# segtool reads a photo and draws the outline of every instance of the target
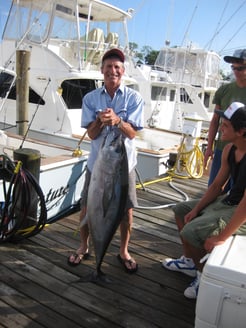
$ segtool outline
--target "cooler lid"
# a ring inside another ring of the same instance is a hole
[[[223,244],[215,247],[208,259],[205,265],[203,270],[203,274],[213,279],[219,280],[227,283],[246,288],[246,236],[238,236],[231,237]]]

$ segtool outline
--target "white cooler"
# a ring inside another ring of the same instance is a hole
[[[195,328],[246,328],[246,236],[236,236],[230,238],[223,244],[214,248],[203,270],[201,278],[196,306],[196,311]]]

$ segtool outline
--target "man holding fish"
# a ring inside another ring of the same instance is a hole
[[[105,172],[106,171],[114,170],[113,166],[109,163],[103,163],[103,161],[107,161],[107,157],[103,156],[103,148],[107,142],[107,137],[111,137],[112,133],[116,136],[120,136],[123,141],[124,147],[124,151],[127,155],[127,165],[120,170],[127,170],[128,177],[125,210],[121,210],[120,217],[111,225],[120,224],[120,232],[121,236],[120,249],[119,253],[117,257],[120,262],[128,273],[136,272],[138,268],[136,261],[132,258],[128,251],[128,246],[130,238],[130,233],[133,220],[133,209],[137,204],[135,182],[135,168],[137,160],[136,156],[135,141],[136,131],[143,128],[143,109],[144,103],[142,98],[139,93],[122,84],[122,77],[125,71],[124,63],[125,59],[123,52],[116,48],[108,51],[103,55],[102,62],[101,71],[104,76],[104,86],[94,90],[86,95],[83,100],[82,109],[82,127],[87,128],[88,135],[91,139],[91,151],[88,159],[85,185],[82,194],[80,219],[81,223],[80,230],[81,244],[77,251],[69,256],[68,263],[74,266],[89,257],[89,229],[99,229],[97,225],[90,222],[94,220],[99,222],[98,217],[102,216],[102,220],[112,211],[114,216],[118,216],[117,211],[122,208],[122,196],[118,192],[118,190],[112,189],[112,193],[117,194],[119,199],[119,205],[113,198],[110,190],[103,190],[104,195],[99,194],[95,195],[97,189],[102,186],[97,186],[102,179],[124,180],[118,177],[121,173],[117,171],[110,176],[111,172]],[[99,236],[104,233],[112,236],[106,236],[107,240],[111,240],[115,231],[114,227],[110,232],[102,231],[99,232],[91,231],[92,237]],[[96,210],[96,204],[91,204],[93,195],[95,202],[101,201],[98,198],[102,197],[102,205],[98,205],[97,208],[102,206],[103,210]],[[107,153],[110,154],[110,149],[115,152],[112,156],[117,155],[117,150],[114,144],[113,148],[107,148]],[[112,202],[116,203],[118,208],[112,210]],[[110,185],[117,184],[114,180]],[[100,166],[105,173],[100,172]],[[104,225],[100,225],[101,229],[103,230]],[[105,211],[109,213],[101,214]],[[102,177],[98,177],[101,173]],[[95,169],[93,173],[93,166]],[[95,244],[93,239],[95,249]]]

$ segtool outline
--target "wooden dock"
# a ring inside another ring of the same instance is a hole
[[[180,194],[174,187],[179,189],[190,198],[200,197],[207,188],[207,176],[199,179],[173,179],[172,185],[164,179],[158,179],[145,186],[145,190],[138,189],[137,193],[140,207],[134,210],[134,222],[129,250],[139,264],[139,270],[136,274],[130,275],[125,272],[116,258],[119,248],[119,231],[115,236],[104,259],[102,269],[111,281],[107,283],[77,282],[80,277],[85,277],[95,269],[95,258],[92,250],[90,259],[81,263],[78,267],[72,267],[67,264],[67,256],[79,245],[79,236],[77,232],[79,213],[75,213],[47,226],[41,233],[27,240],[17,243],[4,243],[0,245],[1,249],[0,256],[1,263],[0,282],[0,327],[16,328],[20,327],[35,328],[43,327],[52,328],[56,327],[63,328],[91,327],[102,328],[124,327],[131,328],[152,328],[156,327],[175,328],[194,328],[195,308],[195,301],[186,299],[182,294],[192,278],[162,268],[160,261],[166,257],[178,257],[183,253],[171,208],[164,206],[183,200],[185,195]]]

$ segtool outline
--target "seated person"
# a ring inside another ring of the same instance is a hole
[[[161,263],[166,269],[181,272],[195,278],[184,292],[184,294],[187,298],[196,299],[202,270],[205,263],[200,263],[200,261],[206,254],[211,252],[214,247],[223,243],[231,236],[237,234],[246,235],[246,129],[246,108],[244,104],[237,102],[233,102],[224,112],[220,110],[215,111],[222,119],[221,128],[222,140],[230,142],[225,147],[222,154],[222,162],[221,167],[215,179],[201,199],[181,202],[173,208],[175,215],[176,223],[179,230],[184,252],[180,259],[166,259]],[[230,190],[226,195],[222,195],[223,187],[230,177],[233,182]]]

